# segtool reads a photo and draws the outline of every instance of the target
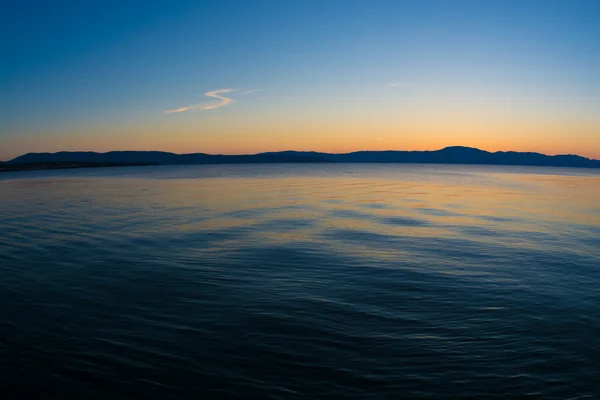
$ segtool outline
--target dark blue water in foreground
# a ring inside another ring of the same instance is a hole
[[[141,398],[380,399],[507,398],[572,399],[600,398],[600,174],[591,170],[527,168],[385,165],[225,166],[146,167],[12,173],[0,175],[0,386],[3,398]]]

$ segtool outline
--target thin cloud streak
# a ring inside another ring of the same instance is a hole
[[[191,105],[193,106],[188,106],[176,109],[170,110],[165,110],[164,113],[176,113],[188,111],[194,109],[198,108],[202,105]]]
[[[256,89],[248,90],[244,92],[241,93],[241,95],[246,95],[254,93],[263,91],[266,89],[262,88],[259,88],[261,89]]]
[[[204,103],[182,107],[177,109],[165,110],[164,113],[178,113],[200,108],[204,110],[211,110],[222,107],[235,102],[233,99],[220,95],[223,94],[230,93],[235,91],[235,89],[227,88],[225,89],[220,89],[212,91],[206,92],[205,96],[214,98],[220,100],[218,103]]]

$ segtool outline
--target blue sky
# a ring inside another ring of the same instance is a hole
[[[31,151],[148,149],[184,152],[238,153],[289,149],[331,151],[348,151],[360,149],[422,149],[464,144],[494,150],[534,150],[551,153],[579,153],[600,159],[600,1],[515,1],[473,0],[365,1],[222,1],[70,2],[64,1],[3,4],[0,48],[4,61],[0,65],[0,160]]]

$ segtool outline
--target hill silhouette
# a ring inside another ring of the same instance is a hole
[[[115,151],[104,153],[84,152],[30,153],[17,157],[7,163],[14,165],[49,165],[57,163],[75,163],[82,165],[87,163],[99,166],[103,164],[118,165],[131,165],[218,164],[251,163],[406,163],[452,164],[508,165],[599,168],[600,160],[595,160],[575,155],[556,155],[552,156],[529,152],[490,152],[470,147],[455,146],[433,151],[363,151],[341,154],[293,151],[272,152],[243,155],[217,155],[201,153],[183,154],[155,151]]]

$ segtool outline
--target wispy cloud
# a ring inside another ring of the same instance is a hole
[[[225,89],[220,89],[212,91],[206,92],[205,96],[214,98],[220,101],[217,102],[203,103],[192,105],[170,110],[165,110],[164,113],[178,113],[200,108],[204,110],[211,110],[225,106],[236,101],[228,97],[222,96],[222,94],[230,93],[236,91],[236,89],[227,88]]]
[[[230,98],[221,95],[221,94],[233,92],[236,90],[234,89],[220,89],[213,91],[204,93],[206,96],[215,98],[221,100],[217,103],[207,103],[203,105],[203,110],[210,110],[225,106],[234,102],[234,100]]]
[[[391,83],[386,86],[390,88],[405,86],[404,85],[406,84],[403,82],[393,82],[395,83]]]
[[[245,91],[240,94],[242,95],[246,95],[254,93],[264,91],[265,89],[263,88],[259,88],[261,89],[254,89]]]

